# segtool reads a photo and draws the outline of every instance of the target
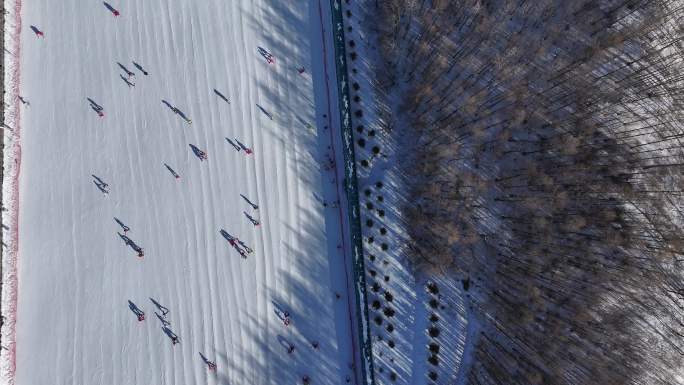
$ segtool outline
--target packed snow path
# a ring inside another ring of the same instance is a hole
[[[336,198],[334,173],[321,166],[329,154],[330,137],[324,131],[322,114],[327,111],[322,59],[319,1],[241,0],[65,1],[25,0],[22,8],[21,93],[31,104],[22,105],[19,240],[19,284],[16,341],[16,384],[295,384],[307,375],[314,384],[346,384],[352,361],[349,309],[339,214],[322,203]],[[36,36],[29,27],[33,26],[44,34]],[[273,57],[268,62],[259,46]]]

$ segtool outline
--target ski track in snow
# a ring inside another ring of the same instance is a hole
[[[317,1],[203,0],[109,1],[122,15],[115,18],[101,2],[39,0],[25,5],[16,29],[20,66],[6,61],[7,84],[8,124],[16,124],[9,159],[22,161],[22,178],[11,183],[19,168],[5,169],[5,218],[22,225],[22,242],[10,241],[3,258],[3,314],[10,314],[2,331],[10,349],[2,351],[2,383],[103,384],[295,384],[305,373],[317,384],[341,384],[352,373],[351,304],[344,274],[346,259],[336,245],[344,240],[340,211],[322,208],[315,196],[334,201],[339,194],[329,172],[322,173],[318,165],[333,137],[321,125],[340,126],[329,109],[331,93],[325,87],[321,23],[329,23],[329,14],[320,13]],[[169,328],[181,338],[175,347],[163,332],[150,297],[169,308]],[[116,216],[132,229],[126,234],[146,251],[142,260],[117,236]],[[14,326],[12,275],[16,254],[21,255],[16,332]],[[220,234],[223,228],[255,250],[242,259]],[[287,327],[277,318],[272,300],[290,312],[292,323]],[[250,155],[235,151],[224,138],[237,139],[255,151]],[[118,61],[134,72],[132,88],[121,79]],[[276,64],[268,64],[256,51],[261,45],[276,56]],[[93,183],[92,173],[109,184],[109,194],[102,194]],[[193,120],[190,125],[161,102],[166,100]],[[105,107],[102,119],[88,106],[87,97]],[[129,299],[146,314],[140,323],[128,306]],[[191,143],[207,153],[208,159],[201,162],[189,148]],[[217,363],[217,372],[209,372],[198,353]],[[244,217],[243,209],[262,222],[256,228]],[[34,24],[46,33],[40,40],[27,28]],[[18,142],[20,108],[23,128],[21,157]],[[260,206],[255,211],[241,199],[242,193]],[[31,107],[18,105],[19,86]],[[213,94],[214,87],[230,98],[230,105]],[[281,341],[295,344],[296,351],[289,356]],[[180,180],[171,176],[164,162],[180,173]],[[305,128],[304,121],[321,126],[318,132]],[[133,66],[132,61],[142,64],[149,77]],[[274,117],[270,120],[256,105],[262,106]],[[311,70],[303,75],[294,70],[300,66]],[[316,351],[310,346],[314,339],[321,344]]]

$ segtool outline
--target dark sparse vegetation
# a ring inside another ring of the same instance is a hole
[[[395,129],[405,141],[402,169],[406,204],[401,208],[411,240],[410,258],[418,271],[470,277],[461,281],[482,328],[466,377],[469,384],[675,384],[683,361],[684,281],[681,274],[684,251],[681,198],[684,185],[681,111],[682,18],[684,10],[678,2],[662,0],[596,0],[515,2],[495,0],[431,1],[391,0],[377,2],[373,25],[380,57],[375,75],[380,92],[399,96],[397,107],[377,106],[397,123]],[[440,331],[433,325],[427,333],[435,339]],[[440,360],[433,354],[427,361],[436,366]],[[434,297],[429,304],[434,310],[441,305]]]

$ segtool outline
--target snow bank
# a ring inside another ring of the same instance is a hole
[[[2,307],[1,311],[4,321],[1,331],[2,350],[0,348],[0,384],[14,384],[15,360],[15,336],[17,293],[18,227],[18,180],[20,169],[21,152],[20,139],[20,123],[19,100],[20,68],[19,64],[21,21],[21,0],[4,0],[4,8],[8,11],[6,15],[4,40],[5,48],[4,63],[5,77],[4,88],[6,92],[4,96],[5,109],[4,152],[4,161],[2,211],[3,234],[2,257]]]

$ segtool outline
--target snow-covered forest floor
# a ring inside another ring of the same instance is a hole
[[[681,88],[684,59],[680,21],[684,13],[681,2],[666,0],[542,2],[409,0],[348,1],[355,56],[361,98],[355,119],[362,122],[359,162],[362,171],[367,161],[369,198],[375,203],[381,193],[389,221],[398,246],[376,234],[368,250],[383,264],[382,241],[400,262],[391,267],[403,273],[403,282],[419,282],[433,276],[449,276],[449,286],[462,290],[447,294],[462,299],[462,318],[443,327],[461,331],[451,341],[462,356],[443,378],[466,384],[598,384],[680,384],[684,303],[682,212]],[[421,307],[418,285],[404,284],[405,297]],[[424,343],[411,343],[411,352],[424,347]],[[372,186],[383,177],[381,190]],[[368,234],[383,226],[382,220]]]
[[[468,323],[464,286],[461,278],[418,269],[410,260],[411,246],[407,231],[407,221],[401,210],[407,203],[407,191],[401,179],[404,165],[402,148],[411,143],[410,128],[391,121],[386,107],[398,101],[378,87],[376,77],[378,55],[372,32],[364,26],[372,24],[374,16],[372,2],[343,2],[346,42],[356,152],[366,271],[371,317],[375,379],[378,384],[452,384],[457,378],[469,325],[472,335],[476,335],[476,322]]]

